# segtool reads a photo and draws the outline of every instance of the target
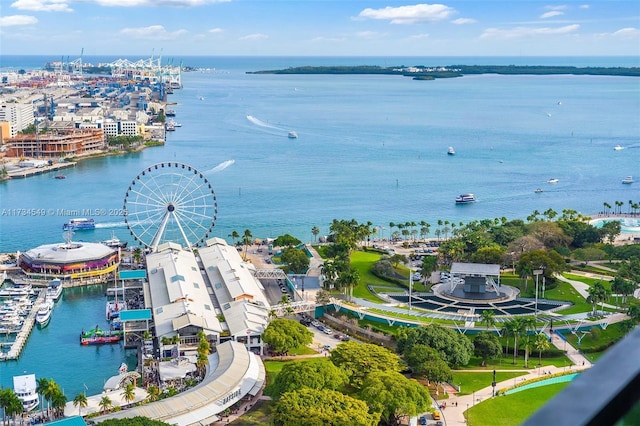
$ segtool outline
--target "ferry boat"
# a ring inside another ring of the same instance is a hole
[[[288,138],[293,139],[297,139],[298,137],[298,136],[297,132],[293,131],[290,131],[288,134]]]
[[[60,279],[54,279],[49,282],[49,284],[47,288],[46,297],[54,301],[54,302],[58,300],[62,294],[63,288],[62,284]]]
[[[466,194],[462,194],[458,196],[455,200],[456,204],[463,204],[472,203],[476,201],[477,201],[475,195],[470,193]]]
[[[24,411],[29,412],[38,406],[39,402],[39,396],[36,390],[37,388],[37,384],[35,374],[27,374],[29,375],[13,376],[13,384],[15,393],[22,402]]]
[[[95,229],[95,224],[94,219],[88,218],[90,219],[84,218],[75,218],[70,220],[63,225],[63,230],[91,230]]]
[[[632,176],[628,176],[622,180],[622,183],[625,184],[630,184],[634,182],[633,178]]]
[[[449,155],[455,155],[455,151],[453,147],[451,146],[449,146],[447,153]]]

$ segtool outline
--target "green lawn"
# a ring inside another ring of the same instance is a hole
[[[560,384],[549,385],[515,393],[511,395],[497,397],[486,400],[470,408],[466,413],[468,424],[476,426],[511,426],[521,424],[529,417],[568,385],[570,383],[558,383]]]
[[[271,414],[272,408],[275,403],[274,401],[258,400],[248,412],[229,424],[236,426],[270,426],[272,422]]]
[[[485,372],[477,372],[457,370],[453,372],[453,379],[452,383],[456,386],[460,386],[460,391],[458,395],[467,395],[491,385],[493,378],[493,373],[491,369]],[[527,374],[524,372],[496,372],[496,379],[498,383],[504,381]]]

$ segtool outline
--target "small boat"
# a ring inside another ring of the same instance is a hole
[[[46,327],[50,320],[53,308],[53,304],[54,304],[53,300],[47,298],[43,303],[41,303],[35,316],[35,320],[39,327]]]
[[[175,131],[176,126],[176,122],[173,120],[171,119],[165,123],[165,130],[168,131]]]
[[[537,193],[541,193],[544,191],[540,188],[538,188],[533,192]]]
[[[106,305],[106,317],[107,321],[109,321],[119,317],[121,311],[127,309],[126,302],[120,301],[108,301]]]
[[[119,240],[115,235],[112,235],[112,238],[107,240],[102,241],[102,245],[103,244],[111,248],[126,248],[128,242]]]
[[[174,117],[176,114],[175,110],[171,109],[168,109],[165,114],[168,117]]]
[[[622,183],[625,184],[630,184],[634,182],[633,178],[632,176],[628,176],[622,180]]]
[[[456,204],[464,204],[476,202],[477,200],[474,194],[469,193],[467,194],[462,194],[458,196],[455,200]]]
[[[39,403],[39,395],[36,390],[37,388],[37,384],[35,374],[27,374],[29,375],[13,376],[13,383],[14,391],[22,403],[24,412],[28,412],[36,408]]]
[[[290,131],[288,134],[288,138],[293,139],[297,139],[298,137],[298,136],[297,132],[293,131]]]
[[[96,328],[86,331],[82,331],[80,337],[80,341],[81,345],[95,345],[116,343],[122,340],[123,336],[123,331],[109,330],[104,330],[96,326]]]
[[[560,180],[556,178],[552,178],[548,180],[547,183],[552,184],[558,183],[559,181]]]
[[[80,218],[71,219],[63,225],[63,230],[75,230],[73,231],[82,230],[91,230],[95,229],[95,224],[94,219]]]
[[[619,150],[623,150],[624,148],[623,146],[619,145],[615,145],[614,148],[614,150],[619,151]]]
[[[453,147],[451,146],[449,146],[447,153],[449,155],[455,155],[455,151]]]
[[[57,175],[53,177],[56,179],[66,179],[66,176],[61,174],[62,175]]]
[[[49,284],[47,288],[46,297],[54,301],[54,302],[58,300],[62,294],[63,288],[62,284],[60,279],[54,279],[49,282]]]

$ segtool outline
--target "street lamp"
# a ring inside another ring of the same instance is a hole
[[[412,291],[412,285],[413,281],[412,277],[413,272],[410,268],[409,270],[409,279],[410,277],[409,284],[409,310],[411,310]]]

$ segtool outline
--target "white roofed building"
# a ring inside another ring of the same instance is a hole
[[[223,239],[213,238],[206,241],[206,247],[199,248],[198,253],[207,277],[211,284],[223,316],[230,337],[234,340],[245,344],[249,350],[262,355],[263,350],[262,334],[269,323],[269,312],[271,307],[264,293],[264,288],[260,282],[254,275],[254,266],[242,260],[236,248],[227,244]]]
[[[158,338],[175,336],[176,332],[183,338],[197,335],[198,331],[203,330],[210,341],[218,343],[223,328],[217,316],[216,310],[202,275],[195,257],[192,252],[183,249],[175,243],[167,243],[158,247],[158,251],[146,256],[150,300],[152,308],[156,334]]]

